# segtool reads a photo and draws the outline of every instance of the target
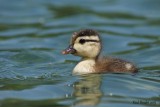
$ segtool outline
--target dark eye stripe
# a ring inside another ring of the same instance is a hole
[[[97,40],[85,39],[80,39],[79,42],[81,44],[83,44],[87,42],[100,42]]]
[[[85,39],[86,42],[100,42],[97,40],[93,40]]]

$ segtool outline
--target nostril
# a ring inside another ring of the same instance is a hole
[[[68,54],[72,54],[76,53],[76,51],[71,44],[69,47],[61,52],[63,55]]]

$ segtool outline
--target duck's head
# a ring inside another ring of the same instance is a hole
[[[71,54],[83,57],[84,58],[96,58],[99,54],[101,50],[101,41],[99,35],[95,30],[89,29],[84,29],[86,30],[82,30],[78,32],[73,33],[73,35],[71,39],[70,44],[68,48],[62,51],[62,54]]]

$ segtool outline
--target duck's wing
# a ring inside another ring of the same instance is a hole
[[[103,72],[114,72],[118,73],[125,72],[137,72],[138,70],[134,64],[128,61],[122,59],[109,57],[101,57],[97,59],[97,62],[95,67],[98,71]]]

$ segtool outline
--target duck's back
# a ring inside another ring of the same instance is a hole
[[[126,61],[122,59],[109,57],[101,57],[97,59],[95,69],[101,73],[101,72],[105,73],[103,72],[112,72],[119,73],[132,72],[134,73],[138,71],[138,70],[133,63]]]

